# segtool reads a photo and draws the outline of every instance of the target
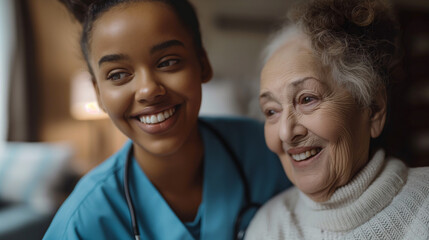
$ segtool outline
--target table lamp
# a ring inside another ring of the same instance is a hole
[[[91,81],[91,76],[89,72],[85,71],[80,71],[72,78],[71,85],[71,114],[75,119],[80,120],[97,120],[104,119],[108,118],[107,114],[101,110],[97,102],[94,87]]]

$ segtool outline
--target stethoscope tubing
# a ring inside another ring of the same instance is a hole
[[[236,240],[244,238],[245,231],[240,229],[241,222],[243,217],[246,212],[253,208],[257,209],[261,207],[261,204],[257,203],[252,203],[251,200],[249,185],[243,168],[239,161],[237,156],[230,146],[226,141],[226,140],[214,127],[202,120],[199,120],[201,124],[210,130],[221,142],[224,147],[227,151],[234,163],[235,167],[239,174],[244,187],[245,203],[245,207],[242,208],[237,216],[234,227],[234,235]]]
[[[130,214],[132,225],[134,235],[136,240],[140,240],[140,235],[138,227],[137,220],[134,207],[130,193],[128,179],[129,181],[129,166],[132,158],[133,150],[133,146],[132,144],[127,155],[126,164],[125,162],[124,182],[124,187],[125,195]]]
[[[244,170],[241,165],[239,161],[237,156],[225,139],[214,127],[204,121],[200,119],[199,122],[201,124],[211,131],[221,142],[224,147],[227,151],[233,161],[234,165],[238,172],[244,187],[245,205],[240,211],[235,221],[234,229],[234,233],[235,239],[243,239],[245,231],[240,229],[241,222],[243,217],[246,212],[253,208],[258,209],[262,204],[251,202],[251,196],[249,186]],[[133,202],[131,196],[129,188],[129,173],[130,163],[132,159],[133,150],[133,146],[132,144],[128,152],[127,157],[125,164],[124,181],[124,192],[129,210],[130,214],[133,232],[136,240],[140,240],[140,234],[138,226],[138,223]]]

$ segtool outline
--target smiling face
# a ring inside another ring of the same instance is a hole
[[[210,80],[211,76],[211,69],[205,54],[197,54],[191,34],[181,23],[174,12],[168,5],[158,2],[134,2],[116,6],[101,15],[94,23],[89,44],[90,48],[89,61],[96,79],[95,87],[100,105],[108,114],[116,126],[138,146],[135,150],[136,156],[147,157],[165,157],[176,153],[191,141],[199,138],[196,123],[201,101],[201,84]]]
[[[328,70],[322,66],[319,60],[313,55],[310,42],[304,34],[298,33],[290,37],[270,58],[264,67],[261,76],[260,105],[262,110],[266,117],[265,128],[265,135],[268,147],[279,156],[288,177],[299,189],[315,201],[326,201],[337,188],[347,183],[354,175],[360,169],[367,163],[370,139],[373,131],[375,137],[380,133],[373,130],[377,127],[372,120],[370,110],[359,107],[355,102],[351,94],[343,87],[337,85],[332,80]]]

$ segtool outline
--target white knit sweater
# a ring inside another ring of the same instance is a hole
[[[295,187],[280,194],[263,206],[252,221],[246,234],[246,240],[285,239],[405,239],[415,240],[429,239],[429,167],[415,168],[407,168],[405,164],[396,159],[385,160],[384,151],[380,150],[374,156],[372,160],[346,185],[338,189],[327,202],[320,203],[314,202]]]

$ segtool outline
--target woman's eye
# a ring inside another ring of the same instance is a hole
[[[127,77],[131,75],[130,74],[125,72],[116,72],[118,73],[113,73],[108,75],[107,79],[110,80],[115,81],[122,80],[122,79]]]
[[[169,59],[171,60],[164,61],[159,64],[158,67],[159,68],[168,67],[176,64],[180,61],[177,59]]]
[[[307,104],[312,102],[316,100],[316,98],[312,96],[305,96],[303,97],[302,97],[300,101],[299,100],[300,104]]]
[[[269,117],[275,114],[276,112],[273,110],[268,110],[264,111],[265,116],[268,117]]]

